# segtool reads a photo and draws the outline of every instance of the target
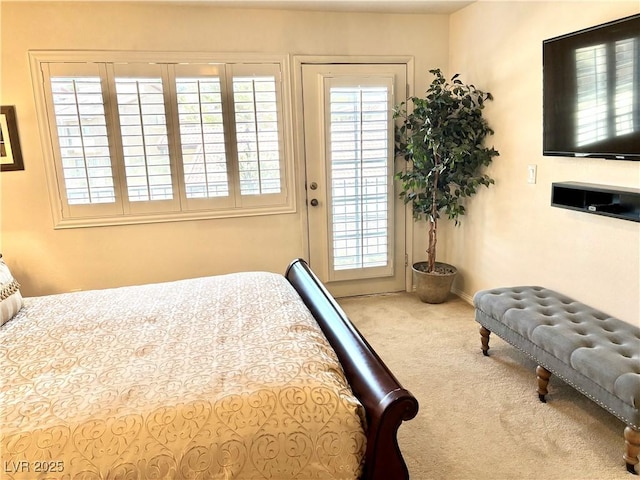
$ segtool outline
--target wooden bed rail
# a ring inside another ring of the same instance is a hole
[[[418,400],[401,385],[392,373],[348,318],[342,309],[302,258],[292,261],[284,275],[298,293],[319,324],[338,357],[353,391],[365,408],[367,423],[367,444],[363,476],[363,480],[400,480],[409,478],[409,474],[397,441],[397,431],[402,422],[414,418],[418,411]]]

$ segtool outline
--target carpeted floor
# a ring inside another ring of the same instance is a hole
[[[496,336],[491,337],[489,357],[483,357],[480,348],[480,338],[472,306],[456,297],[441,305],[422,304],[413,294],[398,293],[338,299],[341,306],[405,387],[416,396],[420,404],[419,416],[400,427],[399,442],[413,480],[490,479],[494,480],[521,479],[569,480],[574,479],[637,479],[626,471],[622,456],[624,452],[623,423],[557,378],[551,377],[547,404],[540,403],[536,394],[535,363]]]

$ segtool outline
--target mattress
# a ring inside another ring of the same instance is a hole
[[[0,448],[2,479],[38,478],[271,479],[358,479],[366,446],[364,410],[351,392],[337,358],[309,311],[283,276],[264,272],[247,272],[166,283],[27,298],[19,315],[0,328],[0,361],[3,371],[0,387]]]

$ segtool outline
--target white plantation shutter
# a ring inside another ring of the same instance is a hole
[[[375,269],[377,275],[391,268],[391,255],[393,234],[389,208],[392,193],[391,180],[393,163],[391,133],[391,85],[355,85],[341,86],[335,82],[329,82],[327,96],[327,119],[328,123],[327,150],[329,154],[330,202],[330,226],[332,242],[332,270],[337,272],[353,269]]]
[[[214,207],[233,207],[235,187],[230,178],[232,164],[227,146],[230,120],[224,104],[226,87],[225,66],[213,64],[183,65],[174,66],[177,111],[180,147],[185,193],[184,204],[187,209],[204,209]]]
[[[165,69],[162,65],[148,64],[115,64],[113,68],[113,80],[115,87],[115,100],[117,111],[118,135],[126,185],[127,211],[139,214],[151,212],[171,212],[180,210],[175,162],[171,161],[167,107],[168,101],[167,89],[169,81]]]
[[[46,113],[48,121],[57,183],[59,190],[61,217],[73,218],[118,215],[123,213],[122,199],[119,186],[119,172],[114,166],[114,143],[108,127],[109,120],[104,98],[108,93],[106,68],[102,65],[90,63],[74,64],[57,64],[46,64],[41,67],[48,81],[43,82],[45,94],[48,100]]]
[[[267,193],[280,193],[280,171],[279,166],[280,154],[278,130],[278,119],[275,77],[233,77],[233,86],[236,132],[240,177],[240,190],[243,195]]]
[[[282,91],[280,65],[270,64],[263,65],[247,64],[245,65],[232,65],[228,70],[228,76],[233,92],[233,125],[236,140],[234,145],[237,153],[237,163],[240,195],[239,200],[243,206],[255,205],[256,200],[264,204],[280,204],[286,202],[286,192],[284,186],[284,177],[286,173],[286,166],[284,160],[284,132],[281,95]]]
[[[229,196],[229,187],[227,178],[226,155],[220,78],[177,78],[176,82],[181,145],[187,198],[203,198]]]
[[[70,226],[87,225],[73,220],[95,217],[96,224],[121,223],[116,217],[131,217],[125,223],[174,219],[165,215],[186,214],[188,219],[293,211],[293,201],[287,193],[289,184],[285,145],[284,98],[280,63],[196,63],[128,62],[121,60],[112,62],[61,62],[43,61],[38,64],[44,87],[42,101],[46,108],[52,153],[55,160],[56,185],[61,195],[51,197],[60,208],[59,219]],[[159,220],[142,218],[149,215]]]
[[[287,200],[284,178],[286,174],[283,145],[284,125],[281,119],[282,88],[279,65],[234,64],[230,65],[175,65],[176,91],[182,162],[188,208],[198,209],[210,205],[229,205],[241,208],[285,204]]]
[[[116,78],[116,87],[121,136],[129,200],[133,202],[173,198],[165,112],[161,78],[136,79],[124,78]]]
[[[105,114],[102,97],[101,78],[97,77],[55,77],[50,81],[63,171],[68,202],[72,204],[115,203],[115,193],[111,166]]]

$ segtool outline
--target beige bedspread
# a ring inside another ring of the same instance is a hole
[[[283,276],[269,273],[250,272],[159,284],[28,298],[18,316],[0,328],[0,432],[1,478],[208,479],[353,479],[358,477],[365,446],[362,409],[348,387],[334,353],[309,312]]]

